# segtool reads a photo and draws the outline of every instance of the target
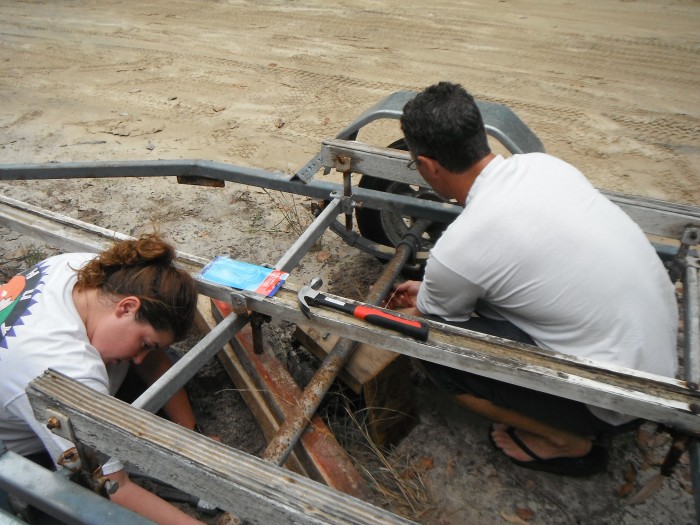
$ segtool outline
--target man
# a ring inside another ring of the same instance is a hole
[[[575,167],[541,152],[503,158],[490,151],[481,115],[472,97],[459,85],[443,82],[426,89],[405,106],[401,124],[415,167],[428,184],[442,197],[455,200],[465,208],[433,247],[422,282],[408,281],[398,286],[391,306],[413,308],[415,314],[434,316],[466,328],[547,348],[558,352],[671,377],[677,372],[676,339],[678,316],[674,287],[657,255],[639,227],[628,216],[595,189]],[[597,437],[634,418],[618,413],[425,362],[429,376],[465,406],[495,421],[489,439],[513,462],[524,467],[569,475],[588,476],[606,469],[607,451],[595,442]]]

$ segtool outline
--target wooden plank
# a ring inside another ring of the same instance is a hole
[[[73,432],[77,441],[132,465],[188,493],[205,499],[218,507],[255,525],[355,524],[359,525],[408,524],[412,522],[360,500],[227,446],[109,396],[100,394],[76,381],[50,370],[29,384],[27,393],[38,421],[47,421],[49,416],[58,413],[69,420],[68,428],[57,429]]]
[[[685,382],[624,367],[583,359],[530,346],[428,320],[431,335],[425,343],[379,327],[369,326],[360,319],[330,309],[314,308],[312,313],[315,326],[320,330],[399,353],[556,395],[658,422],[695,434],[700,435],[700,392],[689,388]],[[307,319],[298,307],[297,290],[288,282],[273,298],[267,298],[241,292],[251,310],[296,324],[307,323]],[[230,289],[209,283],[199,282],[200,291],[211,297],[230,302]]]
[[[135,239],[133,237],[88,223],[16,200],[0,194],[0,223],[12,230],[25,234],[56,247],[65,252],[92,252],[96,253],[105,249],[115,240]],[[177,252],[178,263],[187,266],[189,271],[197,271],[210,261],[207,259],[182,252]]]
[[[413,395],[414,390],[411,381],[411,366],[410,359],[406,356],[401,355],[391,366],[385,368],[371,380],[363,385],[363,397],[365,401],[368,417],[368,427],[370,436],[374,442],[380,445],[389,447],[399,443],[417,423],[417,415]]]
[[[389,366],[401,356],[397,353],[364,344],[359,344],[341,372],[339,376],[356,394],[360,394],[363,386],[376,377],[379,372]],[[311,352],[318,360],[323,360],[328,353],[333,347],[339,338],[335,335],[323,333],[308,323],[300,323],[295,333],[295,338]]]
[[[311,420],[294,451],[305,469],[311,477],[347,494],[363,498],[370,497],[370,491],[365,481],[355,468],[349,457],[320,417],[315,416]],[[295,401],[301,394],[301,390],[281,363],[268,350],[259,355],[253,351],[252,331],[247,327],[238,333],[232,343],[234,353],[259,392],[264,396],[278,423],[284,421]],[[212,306],[213,318],[219,320],[229,313],[229,305],[218,303]]]
[[[356,394],[362,394],[368,418],[368,429],[370,436],[376,444],[387,446],[398,443],[416,423],[415,405],[412,397],[411,368],[409,357],[367,344],[359,344],[339,376]],[[322,361],[338,340],[338,336],[324,334],[307,323],[296,328],[295,337],[314,355]]]

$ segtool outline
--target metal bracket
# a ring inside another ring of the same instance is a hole
[[[694,246],[700,244],[700,228],[693,226],[689,226],[685,228],[681,237],[681,244],[688,246]]]
[[[343,173],[347,173],[351,171],[352,167],[352,160],[350,156],[346,155],[337,155],[333,157],[334,165],[334,169],[338,171]]]
[[[320,154],[314,157],[304,166],[295,173],[291,180],[298,179],[305,183],[309,182],[313,177],[316,172],[322,167],[323,167]]]
[[[259,355],[263,353],[264,349],[264,344],[262,328],[264,323],[271,321],[271,317],[263,314],[253,313],[251,317],[251,325],[253,337],[253,341],[254,353]]]
[[[682,276],[687,266],[695,264],[688,258],[690,247],[700,243],[700,228],[688,224],[684,230],[680,239],[680,245],[674,258],[666,264],[672,282],[677,282]]]
[[[250,314],[250,310],[248,307],[246,297],[241,294],[234,292],[232,292],[230,296],[232,309],[235,314],[239,316],[244,316]]]
[[[341,214],[345,214],[352,213],[356,207],[356,203],[351,197],[342,195],[340,191],[334,191],[330,193],[331,199],[340,199],[340,208]]]

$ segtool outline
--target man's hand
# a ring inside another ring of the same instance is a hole
[[[422,281],[406,281],[395,286],[394,290],[385,305],[386,308],[396,309],[411,308],[415,308],[417,303],[417,295]]]

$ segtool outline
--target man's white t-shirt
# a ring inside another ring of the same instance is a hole
[[[90,343],[86,330],[73,301],[72,292],[77,280],[76,271],[95,254],[74,253],[56,256],[48,259],[12,279],[0,289],[0,438],[10,450],[22,455],[34,454],[46,449],[54,461],[73,444],[55,435],[46,428],[46,424],[35,419],[25,392],[28,383],[50,368],[80,382],[101,393],[113,395],[121,384],[129,363],[106,367],[99,353]],[[118,471],[121,466],[114,463],[109,472]]]
[[[583,175],[570,165],[545,153],[495,157],[477,178],[469,193],[464,210],[447,229],[432,249],[417,299],[420,312],[440,316],[449,321],[466,321],[478,306],[480,315],[508,320],[531,336],[537,345],[563,353],[674,378],[677,370],[676,344],[678,317],[675,289],[660,259],[640,228],[618,207],[597,191]],[[588,407],[600,418],[615,424],[631,419],[594,407]]]

